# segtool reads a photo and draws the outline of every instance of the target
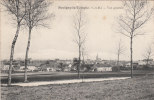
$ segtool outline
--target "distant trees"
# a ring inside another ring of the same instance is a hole
[[[10,15],[11,15],[13,19],[16,23],[16,32],[14,38],[12,42],[11,48],[10,59],[10,63],[8,77],[8,85],[11,85],[11,80],[12,64],[14,56],[14,50],[16,43],[19,33],[21,25],[23,25],[23,20],[26,14],[27,3],[26,0],[2,0],[1,3],[6,9],[6,10],[9,14]]]
[[[118,43],[116,51],[117,59],[117,64],[118,70],[120,70],[119,65],[120,57],[125,51],[124,45],[122,43],[121,38]]]
[[[46,25],[48,25],[46,21],[54,15],[52,14],[48,14],[48,12],[47,14],[50,3],[48,0],[27,0],[27,13],[25,17],[24,18],[27,28],[28,26],[29,33],[27,46],[26,50],[25,61],[25,72],[24,79],[26,83],[27,81],[27,62],[28,56],[30,45],[31,37],[32,29],[35,27],[43,26],[44,27],[49,27]]]
[[[148,6],[148,1],[146,0],[127,0],[123,1],[124,6],[125,14],[121,15],[119,18],[118,25],[119,23],[119,32],[125,36],[129,38],[130,38],[130,55],[131,71],[131,77],[133,77],[133,41],[134,37],[138,36],[139,35],[144,35],[144,31],[143,33],[142,28],[150,18],[153,12],[153,8],[149,9],[147,8],[150,8],[146,6]]]
[[[60,68],[61,71],[64,71],[66,64],[62,63],[59,63],[58,68]]]
[[[152,58],[153,54],[152,47],[150,46],[149,45],[147,49],[146,47],[146,50],[143,56],[144,56],[144,57],[146,61],[146,67],[148,67],[150,59]]]
[[[78,55],[79,53],[78,60],[77,70],[78,72],[78,78],[80,78],[80,71],[81,63],[82,49],[86,39],[86,33],[84,31],[86,23],[86,20],[84,15],[84,11],[81,9],[79,9],[76,14],[74,18],[74,22],[73,25],[74,23],[75,36],[74,34],[75,38],[74,42],[77,44],[78,48]]]

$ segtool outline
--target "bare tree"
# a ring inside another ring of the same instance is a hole
[[[81,9],[79,9],[76,14],[74,18],[74,26],[75,34],[75,38],[74,42],[77,44],[78,48],[78,55],[79,53],[78,60],[77,70],[78,72],[78,78],[80,78],[80,71],[81,63],[82,49],[86,39],[86,33],[84,31],[86,22],[84,14],[84,11]]]
[[[81,47],[81,52],[83,64],[85,64],[85,57],[87,56],[87,52],[85,46],[83,45],[82,49]]]
[[[133,41],[134,37],[138,36],[139,35],[144,35],[142,28],[150,18],[153,12],[153,7],[152,9],[148,9],[148,1],[146,0],[127,0],[123,1],[123,2],[126,14],[121,15],[119,18],[119,19],[118,23],[120,28],[119,31],[120,33],[129,38],[130,38],[130,55],[131,71],[131,79],[133,76]]]
[[[120,56],[125,52],[125,48],[123,44],[122,43],[121,38],[118,43],[116,54],[117,54],[117,66],[119,71],[119,66]]]
[[[150,65],[149,64],[149,62],[152,56],[153,56],[152,47],[150,45],[148,48],[147,47],[144,55],[143,55],[146,61],[146,66]]]
[[[28,3],[27,12],[26,16],[24,18],[29,31],[28,41],[26,50],[25,61],[25,68],[24,81],[27,82],[27,70],[28,56],[30,45],[31,37],[32,29],[35,27],[43,26],[44,27],[48,27],[47,20],[53,16],[53,14],[49,14],[47,13],[48,11],[49,6],[51,3],[47,0],[27,0]]]
[[[14,50],[17,39],[19,34],[20,28],[23,23],[23,18],[25,17],[26,13],[26,0],[2,0],[2,3],[1,4],[6,8],[7,12],[11,15],[13,19],[16,23],[16,32],[14,38],[12,42],[11,48],[10,59],[10,63],[8,75],[8,85],[11,85],[11,78],[12,68],[12,64],[14,56]]]

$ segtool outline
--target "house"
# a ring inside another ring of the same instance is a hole
[[[4,66],[0,69],[3,70],[9,70],[9,65],[2,65]]]
[[[12,70],[19,72],[24,72],[25,70],[25,66],[14,66],[14,69]],[[36,70],[38,70],[38,68],[34,66],[27,66],[27,71],[32,72]]]
[[[55,72],[56,70],[57,69],[53,68],[48,67],[47,69],[46,67],[46,71],[51,72]]]
[[[144,68],[146,65],[147,67],[147,59],[142,60],[138,61],[139,65],[139,67]],[[154,63],[153,59],[149,59],[148,64],[149,69],[150,68],[154,68]]]
[[[69,67],[65,67],[64,70],[66,72],[71,71],[71,68]]]
[[[2,65],[1,70],[1,72],[5,72],[4,73],[8,72],[9,68],[9,65]]]
[[[63,71],[71,71],[72,64],[69,64],[65,66]]]
[[[95,69],[99,72],[108,71],[112,71],[112,67],[99,67]]]
[[[129,68],[130,66],[131,68],[131,63],[130,62],[126,64],[125,67]],[[134,62],[133,65],[133,67],[138,65],[139,64]]]
[[[146,65],[146,62],[142,60],[139,60],[138,63],[139,67],[140,66]]]
[[[108,71],[112,71],[112,69],[111,65],[107,64],[96,64],[93,66],[94,70],[95,71],[99,72]]]
[[[15,72],[24,72],[25,71],[24,68],[26,67],[22,66],[14,66],[12,70]],[[22,69],[22,67],[23,67],[23,68]]]
[[[138,66],[139,65],[138,62],[133,62],[133,69],[136,69]],[[125,67],[126,69],[130,69],[131,67],[131,63],[130,62],[126,64]]]
[[[32,71],[37,70],[39,69],[35,66],[27,66],[28,70],[34,72]]]
[[[8,65],[2,65],[1,70],[1,72],[7,73],[9,70],[9,66],[11,65],[6,64]],[[20,68],[20,66],[13,65],[12,67],[12,71],[16,71],[15,70]],[[17,67],[18,67],[18,68],[17,69]]]
[[[56,64],[50,63],[48,64],[41,64],[40,67],[42,71],[47,71],[48,72],[52,71],[53,72],[57,71],[57,67]]]

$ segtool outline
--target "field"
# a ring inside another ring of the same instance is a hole
[[[2,86],[1,89],[2,95],[1,93],[2,99],[3,100],[154,100],[154,75],[148,75],[150,76],[145,76],[135,77],[132,79],[120,80],[116,80],[99,82],[79,83],[72,84],[54,85],[49,85],[33,87],[22,87],[16,86],[8,87]]]
[[[28,73],[28,80],[29,82],[36,81],[49,81],[58,80],[73,79],[77,79],[78,77],[77,78],[77,73],[75,72],[36,72],[34,73]],[[81,73],[81,78],[100,78],[115,77],[130,77],[130,71],[123,71],[119,72],[87,72]],[[12,83],[23,82],[24,82],[24,73],[14,73],[12,76]],[[154,71],[148,71],[138,70],[134,70],[134,76],[145,76],[146,74],[150,74],[154,75]],[[1,77],[1,83],[7,83],[7,74],[2,74]]]

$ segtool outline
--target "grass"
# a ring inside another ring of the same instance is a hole
[[[40,72],[36,73],[28,73],[28,80],[29,82],[36,81],[47,81],[60,80],[71,79],[75,79],[79,78],[76,76],[78,76],[77,73],[69,72]],[[123,72],[85,72],[80,74],[81,78],[100,78],[115,77],[130,77],[130,71],[127,71]],[[12,83],[23,82],[24,82],[24,73],[16,73],[12,75]],[[134,76],[143,76],[147,73],[154,74],[154,72],[152,71],[137,71],[139,70],[133,72],[134,74]],[[3,75],[1,78],[1,83],[7,83],[8,79],[7,81],[7,75]]]
[[[99,82],[79,83],[71,84],[55,85],[51,85],[32,87],[20,87],[16,86],[8,87],[1,87],[2,98],[0,99],[5,100],[154,100],[154,76],[152,75],[148,76],[137,77],[132,79],[120,80],[116,80]]]

